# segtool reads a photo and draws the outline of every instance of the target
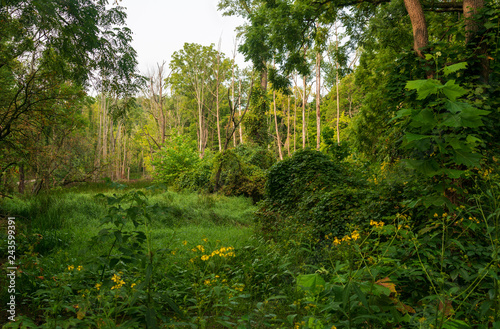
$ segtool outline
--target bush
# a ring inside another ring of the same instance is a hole
[[[265,177],[265,171],[257,166],[247,162],[234,150],[231,149],[219,154],[215,157],[212,175],[212,180],[215,186],[218,170],[222,169],[217,184],[219,191],[226,195],[251,197],[255,202],[261,199],[264,193]],[[246,159],[252,159],[252,155]]]
[[[155,159],[153,162],[155,169],[154,175],[157,182],[172,184],[183,174],[191,172],[196,167],[200,160],[194,142],[188,140],[183,136],[175,136],[168,143],[164,145],[160,151],[156,153]]]
[[[218,192],[228,196],[243,196],[250,197],[255,202],[261,200],[264,194],[264,190],[266,178],[266,170],[273,164],[274,159],[271,153],[263,149],[250,147],[246,145],[241,145],[234,149],[230,149],[215,155],[211,153],[207,153],[203,159],[197,161],[197,165],[190,170],[179,175],[175,181],[174,187],[178,189],[186,189],[191,191],[208,192],[213,192],[215,188],[215,182],[218,170],[221,168],[221,172],[218,181]]]
[[[342,237],[348,232],[350,227],[368,226],[371,220],[378,220],[397,213],[398,205],[402,201],[404,184],[392,182],[388,184],[371,183],[358,172],[343,162],[333,161],[326,155],[320,152],[311,150],[303,150],[297,152],[290,158],[274,165],[270,170],[268,175],[265,193],[265,198],[257,215],[263,232],[273,238],[282,239],[295,238],[306,231],[309,239],[319,242],[327,236]]]

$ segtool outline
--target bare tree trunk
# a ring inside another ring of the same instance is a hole
[[[241,114],[241,79],[239,79],[239,87],[238,104],[238,112],[240,116]],[[241,123],[239,126],[239,130],[240,144],[243,144],[243,136],[242,129],[243,125]]]
[[[340,107],[339,86],[339,64],[337,60],[336,65],[336,93],[337,113],[336,129],[337,131],[337,143],[339,146],[340,142],[340,124],[339,126],[340,118]],[[337,25],[335,25],[336,48],[337,52],[338,50],[338,45],[339,45]]]
[[[484,7],[484,0],[463,0],[463,13],[465,21],[466,40],[466,44],[469,44],[475,42],[477,33],[483,23],[474,18],[478,11]],[[490,66],[488,57],[487,52],[487,44],[483,40],[479,40],[478,45],[473,44],[473,46],[479,46],[479,49],[476,53],[476,57],[479,58],[480,65],[479,70],[480,82],[486,84],[487,84],[489,80]]]
[[[288,96],[287,99],[287,150],[288,156],[292,155],[290,153],[290,96]]]
[[[303,76],[303,86],[304,90],[303,90],[302,119],[303,123],[302,124],[302,148],[305,149],[306,147],[306,101],[306,87],[307,89],[306,80],[306,76]]]
[[[321,55],[319,51],[318,52],[316,58],[316,112],[317,134],[317,148],[318,152],[320,150],[321,136],[321,122],[320,103],[321,81],[320,82],[321,76],[320,70],[321,60]]]
[[[338,63],[337,63],[336,82],[336,92],[337,112],[337,120],[336,124],[337,136],[337,143],[340,144],[340,124],[339,126],[340,118],[340,106],[339,87],[339,82],[338,67]]]
[[[102,153],[102,160],[105,164],[107,161],[107,146],[108,148],[107,141],[107,130],[108,132],[107,125],[108,125],[107,120],[107,103],[105,95],[103,94],[102,110],[103,112],[103,123],[102,127],[103,131],[102,138],[102,148],[103,146]]]
[[[277,140],[278,147],[280,160],[283,160],[283,156],[281,147],[281,143],[278,126],[277,119],[276,103],[275,90],[273,90],[273,105],[274,111],[275,125]]]
[[[404,0],[404,3],[410,18],[413,30],[414,44],[413,48],[419,57],[424,58],[424,55],[422,51],[423,48],[427,47],[428,43],[428,32],[424,12],[420,0]]]
[[[480,22],[476,21],[474,18],[478,11],[484,7],[484,0],[463,0],[463,13],[465,21],[466,43],[471,42],[474,37],[481,26]]]
[[[297,84],[295,84],[294,91],[294,119],[293,130],[294,146],[293,150],[296,151],[296,130],[297,112],[297,97],[296,92],[297,88]]]
[[[18,190],[20,194],[24,194],[25,186],[25,179],[24,164],[21,163],[19,166],[19,183]]]
[[[127,138],[125,138],[123,144],[123,156],[122,169],[121,173],[123,178],[125,175],[125,171],[127,156]]]
[[[219,40],[219,44],[217,52],[217,58],[216,79],[216,112],[217,130],[219,149],[219,151],[222,151],[221,137],[220,126],[219,103],[219,95],[220,73],[220,56],[221,40]],[[234,64],[233,66],[233,71],[232,86],[233,98],[234,96]]]

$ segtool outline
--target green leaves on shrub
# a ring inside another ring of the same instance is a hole
[[[169,142],[164,145],[160,151],[155,154],[153,163],[155,167],[155,178],[158,182],[171,184],[183,174],[190,172],[197,166],[200,161],[196,148],[195,142],[189,140],[184,136],[176,136],[169,140]]]
[[[441,177],[437,181],[442,182],[464,178],[467,170],[480,167],[482,158],[481,149],[484,144],[479,129],[483,124],[483,118],[491,112],[479,109],[467,102],[458,99],[468,94],[468,90],[457,84],[455,80],[450,79],[444,83],[437,79],[409,81],[406,85],[406,89],[416,91],[420,105],[412,109],[403,109],[398,111],[396,117],[392,120],[406,118],[406,131],[403,141],[403,147],[410,151],[407,164],[426,177],[433,178]],[[428,205],[439,203],[439,205],[447,204],[452,206],[443,195],[444,189],[441,185],[436,190],[439,196],[433,195],[429,197],[434,201],[424,202]],[[458,63],[444,68],[443,71],[445,76],[462,69],[466,67],[466,63]]]

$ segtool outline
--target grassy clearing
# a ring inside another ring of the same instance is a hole
[[[495,328],[500,307],[497,285],[500,270],[490,264],[498,264],[499,246],[492,235],[497,229],[489,229],[489,241],[478,238],[484,235],[484,227],[499,228],[499,216],[481,216],[481,212],[462,207],[454,214],[432,214],[426,226],[416,227],[408,210],[367,223],[365,228],[350,226],[348,235],[338,237],[330,233],[319,239],[313,234],[317,226],[288,221],[289,238],[278,242],[262,238],[252,222],[252,213],[256,207],[247,199],[143,189],[107,190],[104,197],[94,198],[93,193],[69,191],[35,198],[9,200],[3,204],[3,213],[39,216],[30,225],[25,216],[20,217],[17,255],[22,255],[16,285],[19,298],[18,321],[7,324],[4,328],[81,328],[288,328]],[[55,221],[55,206],[61,206],[67,213]],[[0,302],[5,303],[9,297],[4,288],[0,296]],[[100,227],[102,219],[109,222]]]
[[[95,289],[95,285],[100,282],[98,257],[107,254],[113,245],[113,241],[104,241],[97,243],[92,239],[99,235],[102,229],[111,229],[113,225],[100,225],[101,221],[108,213],[108,197],[115,195],[122,195],[131,191],[140,191],[147,197],[149,206],[157,205],[156,210],[151,217],[149,228],[140,227],[135,230],[148,233],[148,247],[154,254],[155,277],[160,271],[164,275],[175,267],[185,268],[192,256],[192,249],[201,244],[214,247],[225,246],[240,248],[247,244],[253,233],[252,214],[255,208],[250,199],[210,195],[200,195],[192,193],[177,193],[158,188],[149,188],[143,183],[136,183],[132,188],[120,186],[112,188],[103,184],[91,184],[84,187],[80,186],[33,197],[21,197],[2,201],[0,211],[3,215],[16,217],[18,234],[17,255],[23,255],[20,261],[21,273],[18,281],[19,293],[24,296],[22,305],[19,309],[21,314],[28,315],[31,320],[25,317],[25,323],[33,322],[37,325],[44,324],[50,328],[53,318],[67,317],[68,308],[61,306],[57,312],[50,312],[45,309],[48,294],[52,300],[61,298],[66,302],[77,297],[81,290]],[[58,288],[64,282],[70,286],[83,288],[67,296],[54,296],[47,292],[49,278],[58,283]],[[141,272],[124,264],[117,264],[116,270],[140,280]],[[8,296],[6,291],[2,289],[1,302],[7,301]],[[123,230],[134,230],[132,223],[126,223]],[[132,206],[132,202],[125,202],[119,206],[125,208]],[[2,236],[2,249],[6,248],[6,237]],[[92,311],[97,314],[106,307],[101,307]],[[1,323],[8,321],[2,313]],[[111,254],[120,253],[115,247]],[[96,197],[101,192],[104,196]],[[98,325],[92,321],[91,326]]]

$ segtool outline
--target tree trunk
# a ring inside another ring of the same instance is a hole
[[[24,166],[25,165],[21,164],[19,166],[19,185],[18,190],[20,194],[24,194],[25,186],[25,177]]]
[[[413,30],[414,44],[413,48],[419,57],[424,58],[424,55],[422,49],[428,46],[428,32],[424,12],[420,0],[404,0],[405,7],[410,17],[411,22]]]
[[[318,152],[320,150],[321,136],[321,123],[320,102],[320,98],[321,80],[320,82],[321,75],[320,70],[321,60],[321,56],[320,52],[318,52],[316,58],[316,113],[317,135],[317,148]]]
[[[296,87],[298,86],[295,86],[294,93],[294,119],[293,130],[294,146],[293,150],[295,153],[296,149],[296,130],[297,112],[297,104]]]
[[[288,156],[292,155],[290,153],[290,96],[288,96],[287,99],[288,103],[287,101],[287,150]]]
[[[340,127],[339,123],[340,119],[340,103],[339,90],[339,86],[338,63],[337,63],[336,82],[336,93],[337,113],[337,120],[336,124],[337,134],[337,140],[338,146],[340,143]]]
[[[241,114],[241,78],[239,81],[239,87],[238,104],[238,112],[240,116]],[[243,139],[242,126],[244,125],[240,124],[239,126],[239,130],[240,144],[243,144]]]
[[[487,44],[482,40],[477,40],[477,33],[483,23],[474,18],[478,11],[484,7],[484,0],[463,0],[463,12],[465,23],[466,39],[466,43],[478,48],[475,53],[475,57],[478,58],[479,64],[480,65],[479,69],[480,83],[488,84],[490,67],[487,52]],[[474,44],[474,42],[478,42],[478,44]]]
[[[277,140],[278,147],[280,160],[283,160],[283,156],[281,147],[281,143],[278,126],[277,120],[276,101],[275,92],[273,89],[273,103],[275,122],[275,128],[276,132]]]
[[[478,11],[484,7],[484,0],[463,0],[463,13],[465,21],[466,43],[471,42],[474,37],[481,26],[480,22],[476,21],[474,18]]]
[[[306,76],[303,76],[303,91],[302,118],[303,123],[302,124],[302,148],[305,149],[306,147],[306,120],[305,116],[306,110],[305,111],[306,105]]]

